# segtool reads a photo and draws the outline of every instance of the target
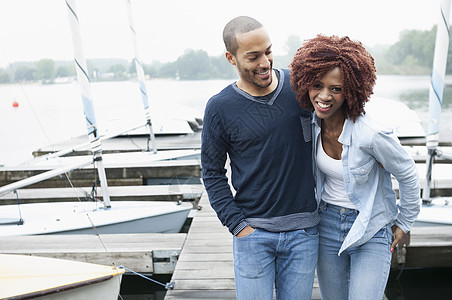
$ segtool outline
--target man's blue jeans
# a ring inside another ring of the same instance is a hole
[[[318,254],[318,228],[316,226],[303,230],[275,233],[257,229],[249,235],[240,238],[234,237],[233,249],[236,292],[238,300],[260,300],[273,299],[273,290],[276,289],[276,299],[283,300],[311,299],[315,270]]]
[[[319,207],[320,220],[319,231],[320,235],[319,256],[317,271],[321,293],[323,300],[353,300],[361,299],[382,300],[389,274],[391,259],[390,249],[393,238],[391,229],[389,225],[385,226],[368,241],[362,245],[348,248],[338,257],[338,253],[343,241],[358,215],[358,210],[349,209],[334,205],[328,204],[322,201]]]

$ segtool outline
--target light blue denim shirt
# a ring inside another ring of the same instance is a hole
[[[381,125],[376,123],[368,114],[358,118],[355,122],[346,118],[339,141],[342,145],[342,155],[343,177],[347,194],[350,200],[357,208],[359,215],[351,228],[340,249],[339,254],[349,247],[361,245],[370,239],[385,225],[394,223],[406,233],[410,230],[420,210],[420,192],[418,171],[413,160],[401,145],[397,137],[393,134],[392,129],[386,129]],[[326,176],[319,170],[314,160],[321,131],[320,120],[314,113],[313,121],[313,149],[314,173],[316,180],[316,199],[320,202]],[[392,188],[391,173],[399,183],[399,191],[400,201],[396,203],[396,194]]]

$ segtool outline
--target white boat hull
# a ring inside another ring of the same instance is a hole
[[[112,201],[111,208],[104,209],[102,203],[86,202],[68,202],[23,204],[19,207],[15,205],[8,205],[0,206],[0,230],[0,236],[32,235],[47,234],[93,234],[98,233],[102,234],[121,233],[172,233],[179,232],[185,221],[192,207],[191,203],[178,204],[173,202],[157,201]],[[17,225],[17,221],[22,217],[23,225]]]
[[[117,300],[120,290],[120,285],[124,269],[119,269],[115,267],[67,260],[34,256],[4,254],[0,254],[0,299],[31,299],[54,300],[58,299],[73,300],[89,299],[110,300]]]
[[[421,120],[414,110],[412,110],[402,102],[380,97],[372,96],[372,99],[366,105],[366,112],[372,116],[382,124],[390,127],[399,138],[425,138],[425,132],[422,126]]]
[[[414,226],[429,226],[448,225],[452,225],[452,197],[441,197],[432,199],[432,203],[428,205],[423,204],[417,219]]]

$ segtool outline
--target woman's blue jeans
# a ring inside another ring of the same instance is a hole
[[[236,292],[238,300],[272,300],[274,288],[276,293],[276,299],[283,300],[311,299],[315,269],[318,256],[318,228],[317,226],[303,230],[277,233],[256,229],[251,234],[240,238],[234,237],[233,248]]]
[[[319,251],[319,258],[317,267],[318,279],[323,300],[355,300],[359,299],[382,300],[389,274],[391,259],[390,249],[393,238],[391,229],[389,225],[385,226],[368,241],[362,245],[348,248],[338,256],[341,245],[358,215],[358,211],[329,204],[322,201],[319,207],[320,220],[319,231],[320,236]]]

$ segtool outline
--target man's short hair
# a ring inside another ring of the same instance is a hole
[[[236,39],[236,35],[242,33],[246,33],[264,27],[261,23],[253,18],[246,16],[240,16],[233,19],[227,23],[223,31],[223,39],[225,44],[226,50],[235,55],[236,55],[238,48],[238,44]]]

